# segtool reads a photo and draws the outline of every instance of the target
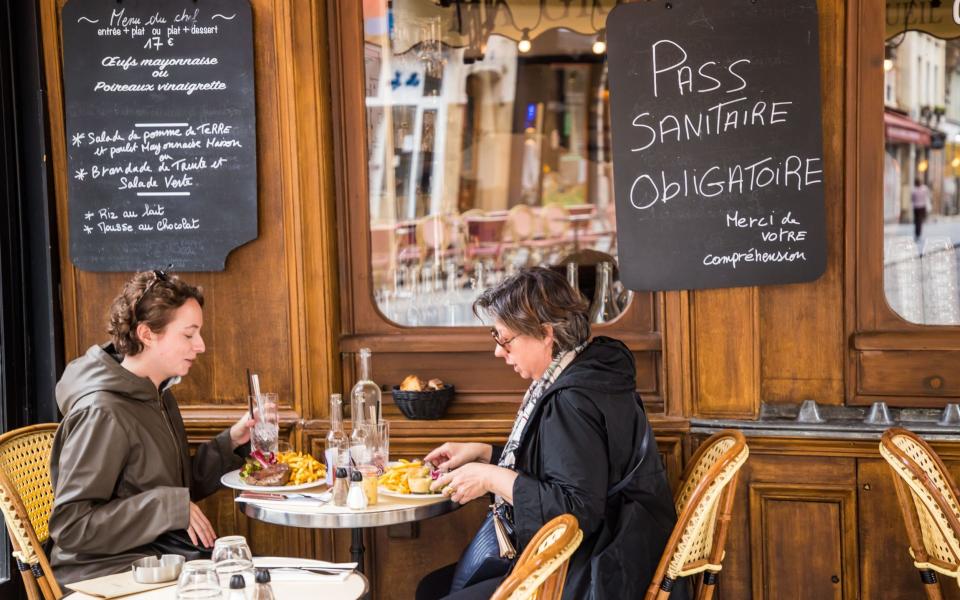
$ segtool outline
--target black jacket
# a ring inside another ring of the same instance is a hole
[[[649,424],[635,394],[635,366],[632,354],[620,341],[597,336],[544,393],[531,416],[516,455],[517,478],[513,490],[515,536],[520,550],[547,521],[563,513],[572,513],[577,519],[585,537],[570,561],[563,599],[622,599],[643,598],[676,520],[672,496],[655,443],[651,437],[639,467],[625,490],[608,499],[607,492],[636,467],[638,451]],[[591,593],[591,579],[597,579]]]

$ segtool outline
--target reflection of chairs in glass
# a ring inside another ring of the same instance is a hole
[[[529,241],[536,233],[537,217],[533,210],[528,205],[517,205],[508,210],[503,252],[504,262],[509,263],[517,262],[517,266],[523,266],[529,263],[530,254]],[[517,260],[523,250],[525,254],[520,261]]]
[[[504,230],[507,222],[507,212],[478,214],[471,211],[463,213],[463,221],[466,232],[467,242],[465,250],[465,256],[468,262],[476,260],[490,261],[499,267],[503,245]]]
[[[566,253],[566,245],[565,236],[570,227],[569,213],[566,207],[557,203],[552,203],[540,208],[535,237],[526,243],[531,249],[531,256],[528,263],[533,265],[554,264],[558,257]]]
[[[371,264],[375,289],[382,288],[390,283],[388,275],[396,269],[397,255],[397,244],[395,228],[393,224],[371,225]]]
[[[956,579],[960,576],[960,509],[958,505],[960,493],[944,464],[934,450],[920,437],[902,428],[891,428],[883,433],[879,447],[880,453],[892,469],[897,498],[906,527],[909,552],[919,573],[928,598],[935,600],[943,598],[936,573]]]
[[[416,239],[422,260],[432,257],[434,263],[440,263],[445,255],[450,241],[447,221],[442,215],[430,215],[420,220],[416,227]]]
[[[403,222],[398,222],[395,227],[395,240],[397,251],[397,258],[398,262],[403,264],[410,263],[420,263],[422,260],[421,250],[417,245],[416,235],[417,221],[405,221]]]

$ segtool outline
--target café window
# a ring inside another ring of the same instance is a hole
[[[903,23],[909,20],[888,12],[884,56],[884,161],[883,170],[884,288],[887,301],[891,308],[908,322],[930,325],[960,325],[960,192],[960,37],[960,26],[950,23],[935,31],[904,31]]]
[[[616,0],[574,4],[560,0],[514,0],[494,2],[459,2],[455,0],[364,0],[364,69],[372,282],[376,304],[385,318],[404,326],[477,326],[470,306],[478,294],[524,266],[549,266],[576,279],[590,303],[593,322],[612,320],[625,309],[632,295],[619,283],[610,148],[610,128],[604,23]]]

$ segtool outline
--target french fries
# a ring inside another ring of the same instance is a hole
[[[286,464],[291,468],[291,477],[286,485],[297,485],[314,482],[326,477],[326,469],[325,465],[316,460],[313,456],[295,451],[277,452],[277,461]]]
[[[378,479],[378,484],[389,490],[399,493],[410,494],[409,477],[412,474],[416,475],[422,470],[423,466],[421,460],[409,461],[404,459],[400,459],[399,463],[389,466],[385,472]]]

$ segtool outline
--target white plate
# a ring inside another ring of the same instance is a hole
[[[413,493],[402,493],[390,490],[382,486],[378,487],[378,493],[387,496],[404,499],[421,499],[438,498],[443,497],[443,493],[429,493],[425,494]]]
[[[325,479],[319,479],[313,482],[306,483],[295,485],[271,486],[264,486],[250,485],[243,482],[240,478],[240,470],[239,469],[223,474],[220,481],[223,485],[230,488],[245,491],[278,492],[284,492],[307,489],[325,485]]]

